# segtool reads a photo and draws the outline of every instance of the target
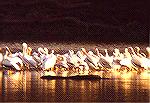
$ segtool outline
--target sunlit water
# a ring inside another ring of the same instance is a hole
[[[102,77],[107,77],[111,79],[88,80],[83,80],[61,79],[62,80],[57,79],[49,80],[40,78],[41,74],[40,72],[34,71],[26,71],[16,72],[8,70],[0,70],[0,102],[7,101],[11,102],[18,101],[30,101],[34,102],[38,101],[43,102],[49,101],[56,102],[61,102],[66,101],[71,102],[147,102],[149,101],[150,93],[150,73],[148,72],[137,73],[137,72],[120,73],[116,72],[102,72],[100,73]],[[149,45],[137,44],[126,44],[128,45],[120,44],[79,44],[71,43],[73,44],[47,43],[38,44],[34,43],[29,43],[29,47],[30,46],[35,49],[38,47],[48,47],[49,49],[62,50],[66,50],[70,49],[77,50],[81,47],[84,47],[88,49],[88,50],[93,49],[97,46],[102,52],[105,48],[111,51],[110,52],[116,47],[122,50],[126,47],[131,46],[135,47],[136,46],[142,47],[144,52],[144,48]],[[21,49],[21,44],[19,43],[1,43],[0,46],[1,47],[7,46],[13,48],[10,50],[17,49]]]
[[[145,72],[141,73],[142,74],[132,73],[131,72],[122,74],[118,73],[111,73],[111,75],[112,79],[87,80],[83,80],[61,79],[62,80],[56,79],[50,80],[44,79],[40,79],[41,74],[36,71],[25,71],[17,72],[5,70],[6,71],[0,71],[0,101],[51,101],[55,102],[60,101],[69,101],[69,102],[73,101],[84,102],[88,101],[95,102],[100,102],[107,101],[116,102],[123,101],[121,102],[138,101],[147,102],[149,101],[150,83],[150,79],[149,73]],[[106,73],[105,75],[110,75]]]

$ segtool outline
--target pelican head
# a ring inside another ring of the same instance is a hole
[[[86,52],[85,48],[81,48],[81,50],[83,53],[84,55]]]
[[[130,52],[128,53],[132,54],[135,54],[134,49],[132,47],[128,47],[128,49]]]
[[[114,51],[116,53],[120,53],[119,49],[115,48]]]
[[[136,46],[135,48],[137,53],[139,53],[140,49],[140,47]]]
[[[98,48],[95,48],[95,52],[96,52],[98,56],[100,56],[100,52],[99,52]]]
[[[39,53],[42,49],[40,46],[38,49],[38,51]]]
[[[95,51],[98,52],[99,52],[98,48],[95,48]]]
[[[45,54],[45,52],[43,48],[39,47],[38,50],[39,53],[41,54]]]
[[[48,54],[48,50],[45,46],[44,49],[44,50],[46,54]]]
[[[148,58],[150,59],[150,47],[147,47],[146,50],[148,54]]]
[[[9,51],[9,50],[8,46],[5,46],[6,50]]]
[[[69,54],[72,56],[74,53],[74,51],[73,50],[69,50]]]
[[[107,52],[107,49],[104,49],[105,52]]]
[[[6,50],[9,54],[12,54],[8,46],[5,46]]]
[[[128,53],[128,48],[125,48],[125,53]]]
[[[99,49],[97,48],[95,48],[95,50],[98,54],[99,53]]]
[[[147,46],[146,51],[150,53],[150,47],[148,47]]]
[[[115,48],[113,54],[116,56],[118,56],[120,53],[119,49]]]
[[[132,47],[128,47],[128,49],[133,50],[133,48]]]
[[[54,50],[52,50],[51,53],[54,54]]]
[[[27,43],[23,43],[22,45],[23,47],[27,47]]]
[[[27,53],[27,44],[25,43],[22,44],[23,48],[23,55],[26,55]]]
[[[106,49],[104,49],[105,53],[108,54],[108,50]]]

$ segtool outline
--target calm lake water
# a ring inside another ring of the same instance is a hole
[[[35,102],[37,101],[42,102],[46,102],[50,101],[55,102],[61,102],[65,101],[70,102],[118,102],[147,102],[149,101],[150,85],[150,74],[146,72],[140,73],[142,74],[133,73],[115,74],[111,73],[112,75],[106,73],[106,75],[112,76],[111,77],[111,79],[88,80],[83,80],[61,79],[62,80],[57,79],[49,80],[40,78],[41,74],[36,71],[27,71],[15,72],[6,70],[4,71],[0,70],[0,100],[1,102],[6,101],[12,102],[19,101],[30,101]]]
[[[108,72],[102,72],[103,77],[110,77],[110,79],[88,80],[81,80],[63,79],[59,80],[59,79],[55,80],[55,79],[51,80],[43,79],[40,78],[41,74],[40,72],[34,71],[26,71],[16,72],[8,70],[0,70],[0,102],[8,101],[11,102],[20,102],[22,101],[27,102],[31,101],[32,102],[47,102],[51,101],[52,102],[149,102],[150,94],[150,73],[148,72],[144,72],[140,73],[134,72],[124,73],[112,72],[106,73]],[[125,47],[132,46],[134,47],[137,46],[141,47],[143,51],[148,44],[93,44],[74,44],[76,43],[68,44],[66,43],[62,45],[63,44],[57,43],[37,43],[29,43],[29,47],[30,46],[35,49],[38,47],[49,47],[47,48],[51,49],[60,50],[66,50],[70,49],[77,50],[81,47],[85,47],[89,50],[95,48],[93,47],[98,47],[102,52],[104,48],[105,48],[109,50],[111,55],[111,51],[115,48],[118,48],[123,51]],[[0,48],[6,46],[11,47],[12,51],[16,50],[21,49],[21,44],[19,43],[8,43],[4,42],[0,44]]]

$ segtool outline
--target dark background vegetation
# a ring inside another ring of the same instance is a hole
[[[120,41],[133,42],[149,42],[149,20],[148,5],[148,1],[141,0],[137,1],[133,0],[0,0],[0,36],[1,34],[0,40],[15,40],[48,41],[83,41],[106,42],[112,41],[116,42]]]

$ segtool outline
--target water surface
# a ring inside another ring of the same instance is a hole
[[[87,102],[87,101],[94,102],[102,102],[106,101],[117,102],[121,101],[124,102],[133,102],[131,101],[138,102],[148,102],[149,100],[150,87],[149,80],[149,75],[147,72],[139,74],[135,73],[122,74],[116,75],[118,74],[112,75],[111,79],[89,80],[81,80],[61,79],[62,80],[56,79],[50,80],[44,79],[40,79],[41,73],[40,73],[36,71],[25,71],[17,72],[5,70],[3,72],[1,69],[0,74],[0,101],[33,101],[31,102],[40,101],[51,101],[56,102],[61,101],[65,101],[72,102],[70,101]]]

